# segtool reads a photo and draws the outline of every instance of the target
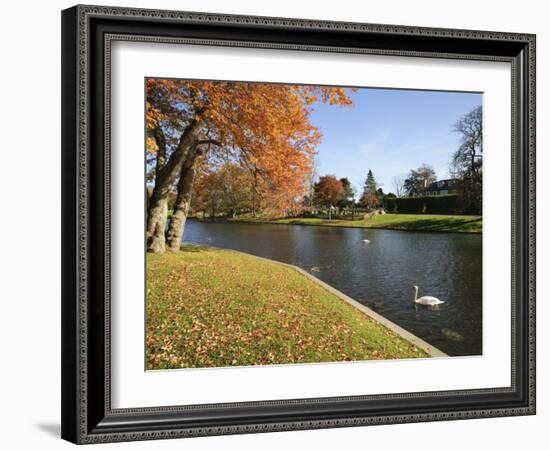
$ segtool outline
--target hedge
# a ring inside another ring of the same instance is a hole
[[[426,197],[426,212],[432,214],[449,214],[456,213],[460,211],[461,207],[458,195],[454,194],[455,195],[444,195],[438,196]]]
[[[453,214],[460,211],[460,203],[457,194],[451,194],[449,195],[418,197],[410,197],[390,198],[386,199],[385,209],[389,212],[407,213],[420,214],[424,213],[431,214]]]
[[[426,213],[426,197],[402,197],[396,199],[396,205],[398,213]]]
[[[395,197],[385,197],[383,203],[384,208],[388,213],[392,213],[397,212],[397,204],[396,202],[397,198]]]

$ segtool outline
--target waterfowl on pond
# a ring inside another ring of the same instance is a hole
[[[366,243],[370,243],[371,241],[367,239],[363,239],[363,242]]]
[[[438,305],[444,303],[444,301],[442,301],[435,297],[431,296],[425,296],[418,298],[417,299],[418,291],[418,286],[414,285],[413,288],[414,294],[413,299],[413,303],[418,304],[429,306],[433,306]]]

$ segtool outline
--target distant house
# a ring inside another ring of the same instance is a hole
[[[444,179],[446,180],[441,180],[431,183],[428,187],[425,192],[426,195],[444,195],[453,194],[457,192],[459,180],[455,179]]]

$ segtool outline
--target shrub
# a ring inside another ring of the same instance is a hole
[[[426,197],[426,213],[433,214],[454,214],[460,211],[460,207],[459,200],[457,194],[452,194],[450,195],[444,195],[438,196]]]
[[[404,213],[421,214],[425,213],[432,214],[454,214],[460,211],[460,203],[457,194],[451,194],[449,195],[418,197],[404,197],[393,199],[398,213]],[[390,210],[391,201],[388,204],[388,211],[395,212],[395,209]]]
[[[392,213],[396,212],[397,210],[397,201],[396,203],[397,198],[395,197],[387,197],[385,198],[384,199],[384,208],[387,212]]]
[[[425,197],[402,197],[396,199],[397,213],[425,213]]]
[[[460,205],[461,205],[461,211],[467,214],[482,214],[482,185],[480,181],[476,181],[467,176],[463,181],[458,192]]]

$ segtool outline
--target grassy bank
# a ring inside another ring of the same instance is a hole
[[[260,223],[267,223],[301,225],[346,227],[361,228],[373,228],[418,231],[445,232],[455,232],[478,233],[482,233],[482,220],[480,216],[445,215],[383,214],[374,216],[370,219],[358,220],[351,220],[307,218],[277,219],[272,220],[259,218],[231,219],[231,221],[238,221]]]
[[[237,252],[204,247],[184,246],[181,253],[147,254],[147,365],[149,369],[319,362],[426,357],[427,354],[293,269]]]

